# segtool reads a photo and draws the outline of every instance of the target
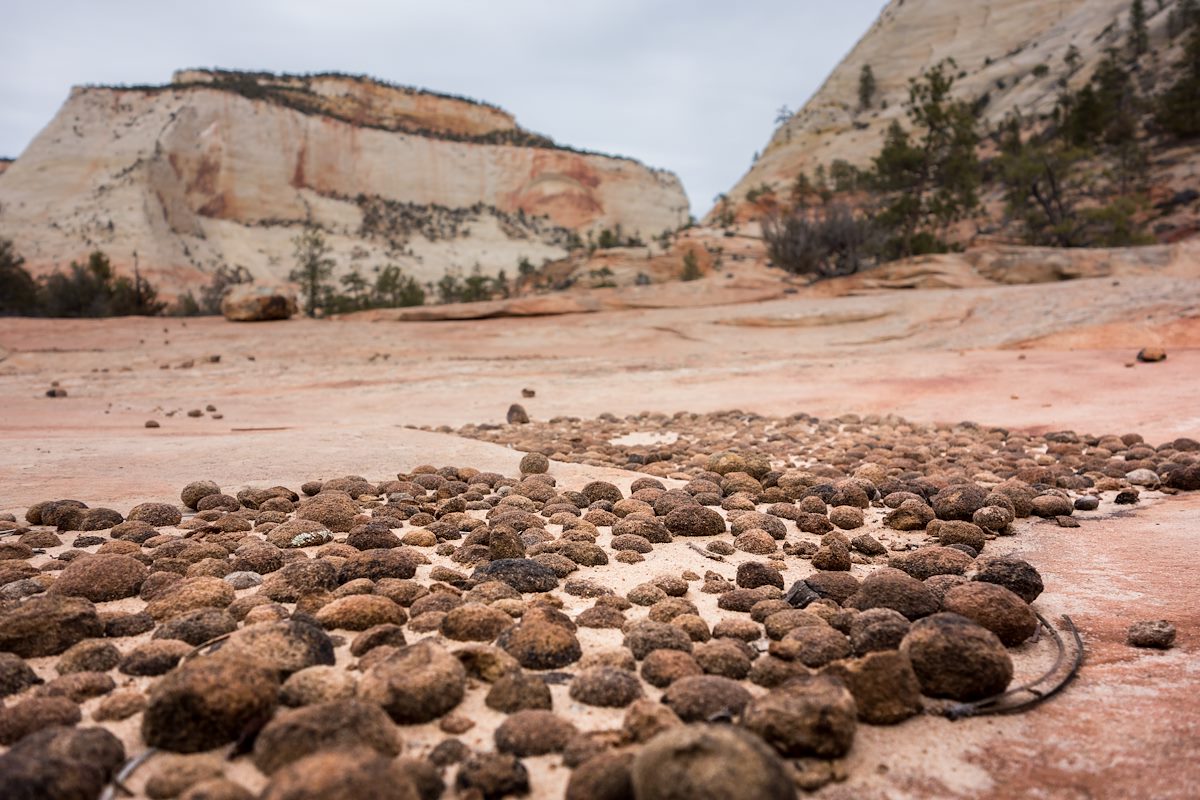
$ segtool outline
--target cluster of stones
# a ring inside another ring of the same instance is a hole
[[[528,452],[516,478],[469,468],[423,466],[378,484],[358,476],[230,493],[205,480],[184,487],[181,504],[143,503],[125,514],[70,500],[42,501],[0,527],[0,746],[0,797],[94,797],[129,754],[102,723],[138,717],[142,744],[170,753],[194,754],[238,744],[266,778],[262,798],[439,797],[451,784],[462,797],[502,797],[530,790],[529,758],[554,755],[572,770],[566,794],[570,798],[789,797],[835,778],[860,724],[893,725],[941,698],[967,702],[1003,692],[1013,677],[1012,653],[1037,630],[1032,603],[1044,587],[1035,567],[1017,558],[982,554],[1018,517],[1072,515],[1071,491],[1100,489],[1104,476],[1064,488],[1066,460],[1102,458],[1077,436],[1047,461],[1003,444],[1014,437],[967,428],[937,432],[946,449],[906,442],[888,450],[862,447],[801,469],[724,451],[707,457],[680,488],[645,475],[627,489],[596,480],[576,491],[559,487],[544,453]],[[164,755],[151,762],[146,792],[152,797],[250,798],[217,762],[174,761]],[[621,594],[604,584],[607,570],[653,558],[657,549],[691,547],[737,568],[733,576],[714,569],[660,575]],[[472,748],[458,738],[475,724],[457,709],[473,691],[504,717],[487,749]],[[567,682],[569,703],[623,710],[619,728],[581,731],[556,703],[550,686]],[[1150,468],[1193,470],[1187,446],[1158,449],[1105,441]],[[445,735],[436,745],[402,756],[406,727],[429,725]],[[587,628],[620,631],[621,647],[585,648]],[[696,599],[715,594],[719,617],[701,615]],[[1008,474],[963,473],[979,459]],[[799,564],[807,575],[787,586],[782,573]]]
[[[567,416],[520,425],[467,425],[454,432],[462,436],[514,446],[523,451],[541,453],[556,461],[616,467],[655,476],[687,479],[710,468],[710,454],[727,450],[768,460],[772,465],[823,466],[832,477],[848,475],[867,463],[919,476],[948,475],[985,482],[1012,477],[1073,491],[1153,488],[1200,491],[1200,441],[1184,438],[1150,447],[1138,433],[1097,436],[1066,431],[1031,435],[976,424],[928,425],[910,422],[898,416],[849,415],[823,420],[802,413],[782,418],[732,411],[706,414],[680,412],[675,414],[645,413],[620,418],[607,413],[591,421]],[[612,444],[631,434],[668,431],[677,438],[668,444]]]

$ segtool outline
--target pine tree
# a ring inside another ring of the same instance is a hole
[[[1147,52],[1149,48],[1149,36],[1147,26],[1147,18],[1143,0],[1133,0],[1130,11],[1129,46],[1132,53],[1135,58]]]
[[[294,251],[297,266],[289,273],[289,279],[300,284],[302,293],[306,299],[306,314],[310,317],[315,317],[317,308],[323,305],[322,298],[332,290],[326,282],[330,277],[336,262],[329,256],[333,249],[326,242],[320,229],[310,224],[305,227],[302,233],[293,239]]]
[[[951,99],[956,63],[949,58],[927,71],[920,80],[911,81],[906,113],[914,128],[922,132],[922,139],[916,144],[898,122],[893,122],[886,134],[884,146],[874,163],[874,179],[877,186],[891,197],[881,216],[881,224],[893,231],[893,245],[896,256],[909,256],[942,248],[941,237],[947,227],[977,207],[980,170],[977,154],[978,136],[976,120],[968,103]]]

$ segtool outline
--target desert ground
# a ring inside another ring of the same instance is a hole
[[[242,324],[218,319],[0,320],[0,509],[21,520],[31,504],[68,497],[122,513],[147,500],[179,505],[181,488],[195,480],[214,480],[225,492],[357,475],[378,483],[423,465],[471,467],[518,478],[524,426],[505,423],[510,404],[521,403],[532,419],[529,430],[555,418],[614,419],[639,442],[689,434],[691,422],[670,415],[736,411],[776,419],[803,412],[818,418],[898,416],[923,426],[976,424],[1035,435],[1065,430],[1093,436],[1139,434],[1151,445],[1200,434],[1200,286],[1191,278],[1128,275],[1022,286],[872,292],[830,298],[808,290],[753,302],[480,320],[412,322],[363,317]],[[1012,523],[1015,534],[988,541],[988,555],[1014,554],[1036,566],[1046,585],[1033,607],[1053,623],[1070,614],[1086,645],[1083,667],[1063,693],[1024,713],[954,721],[926,713],[893,726],[859,725],[853,747],[813,797],[905,797],[1186,798],[1200,794],[1200,698],[1198,585],[1192,569],[1200,557],[1200,495],[1143,489],[1138,504],[1116,506],[1106,493],[1097,511],[1076,511],[1077,529],[1032,516]],[[612,562],[574,572],[623,593],[659,574],[715,570],[731,580],[737,564],[755,559],[742,551],[717,564],[676,538],[635,563]],[[549,472],[562,490],[608,480],[626,493],[641,474],[583,456],[572,462],[551,459]],[[620,728],[623,711],[577,704],[562,685],[553,685],[554,711],[583,731]],[[476,722],[460,739],[476,751],[492,749],[492,733],[503,720],[473,689],[456,713]],[[561,797],[571,773],[556,754],[525,757],[533,797]],[[1135,649],[1124,642],[1129,624],[1153,618],[1173,621],[1179,638],[1169,650]],[[1013,649],[1018,681],[1037,673],[1052,656],[1045,636]],[[267,784],[245,756],[222,765],[211,753],[196,755],[254,793]],[[405,755],[425,756],[446,735],[433,723],[402,728]],[[146,749],[134,717],[110,725],[131,757]],[[620,647],[620,631],[580,628],[584,649]],[[709,623],[721,616],[714,594],[687,593]],[[126,782],[140,797],[156,768],[153,758]],[[813,571],[805,560],[787,557],[785,586]],[[1143,346],[1165,348],[1167,360],[1143,364],[1134,357]],[[42,679],[53,679],[55,657],[30,659]],[[120,688],[145,689],[148,681],[112,671]],[[592,604],[579,597],[561,597],[571,616]],[[878,534],[883,508],[867,509],[868,531]],[[431,553],[418,578],[437,565],[463,568]],[[667,487],[684,486],[683,474],[662,476]],[[69,548],[46,549],[39,565]],[[101,700],[83,703],[85,721]],[[119,641],[122,651],[148,637]],[[349,660],[345,636],[337,663]]]

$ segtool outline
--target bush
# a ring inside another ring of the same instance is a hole
[[[846,275],[858,272],[880,256],[882,245],[882,236],[876,225],[867,216],[857,216],[846,206],[838,204],[828,207],[819,218],[795,213],[784,217],[774,216],[764,218],[762,222],[763,237],[770,257],[776,265],[793,274],[812,276],[817,279]]]
[[[501,277],[503,273],[494,278],[483,275],[477,264],[471,274],[464,278],[458,273],[448,272],[435,284],[439,302],[444,304],[477,302],[491,300],[497,293],[507,297],[508,288],[506,280]]]
[[[702,277],[697,258],[693,250],[688,250],[683,257],[683,269],[681,275],[681,280],[686,281],[693,281]]]
[[[42,312],[50,317],[99,317],[135,315],[152,316],[162,313],[167,304],[157,300],[157,290],[135,270],[134,278],[116,277],[107,256],[99,251],[93,251],[85,266],[72,261],[68,272],[53,273],[44,279],[39,293]]]
[[[38,313],[39,308],[37,283],[23,267],[24,259],[16,253],[13,243],[6,239],[0,239],[0,315],[30,315]]]
[[[406,307],[423,305],[425,301],[425,291],[413,277],[404,275],[398,266],[388,264],[380,270],[375,283],[372,302],[377,307]]]
[[[67,317],[151,316],[162,314],[167,304],[158,300],[158,291],[135,270],[133,278],[116,276],[107,256],[101,250],[91,253],[86,264],[72,262],[67,272],[56,272],[35,281],[24,268],[24,259],[17,253],[10,240],[0,238],[0,315]]]

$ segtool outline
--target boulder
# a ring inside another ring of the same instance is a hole
[[[221,301],[221,310],[225,319],[238,322],[284,320],[289,318],[297,312],[297,306],[294,296],[290,290],[280,287],[261,286],[250,284],[244,284],[231,288]]]

